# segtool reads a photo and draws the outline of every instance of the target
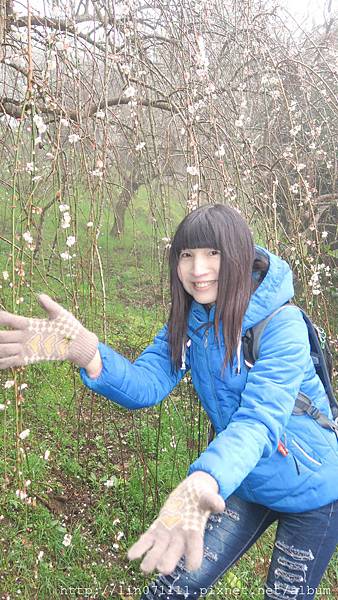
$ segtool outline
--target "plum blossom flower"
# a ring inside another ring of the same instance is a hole
[[[50,456],[50,451],[51,450],[47,449],[44,454],[44,460],[48,461],[48,460]]]
[[[290,130],[290,134],[293,138],[294,137],[298,134],[301,129],[301,126],[299,125],[297,125]]]
[[[8,271],[3,271],[2,274],[3,278],[6,282],[7,279],[8,281],[9,275]]]
[[[32,244],[33,242],[33,238],[30,232],[28,231],[24,233],[22,237],[23,237],[23,238],[28,244]]]
[[[94,224],[92,221],[88,221],[86,226],[88,227],[86,228],[91,228],[95,225]]]
[[[73,144],[77,143],[80,139],[80,136],[77,134],[70,134],[68,137],[68,139],[69,143]]]
[[[60,256],[63,260],[67,261],[65,260],[71,260],[71,256],[68,251],[66,251],[61,253],[60,252]]]
[[[64,212],[63,215],[63,219],[61,223],[61,227],[64,229],[66,229],[70,227],[71,217],[69,213],[70,212]]]
[[[103,173],[100,169],[96,169],[92,171],[91,174],[94,177],[102,178],[103,177]]]
[[[0,412],[4,411],[6,407],[6,405],[4,404],[0,404]]]
[[[34,163],[32,162],[27,162],[25,168],[26,172],[33,172],[34,170]]]
[[[25,440],[30,434],[30,429],[26,429],[22,431],[19,435],[19,437],[21,440]]]
[[[46,132],[47,128],[47,126],[40,115],[36,114],[33,118],[33,122],[34,122],[38,130],[39,134],[40,135]]]
[[[69,121],[67,119],[63,118],[60,119],[60,124],[64,126],[65,127],[69,127]]]
[[[59,207],[60,212],[63,213],[67,211],[69,211],[69,205],[65,204],[60,204]]]
[[[221,145],[217,151],[215,152],[215,156],[221,158],[225,155],[225,149],[224,144],[221,144]]]
[[[130,85],[124,90],[124,94],[127,98],[131,98],[135,97],[136,93],[136,89],[135,87]]]
[[[145,142],[141,141],[143,142],[138,143],[135,147],[136,152],[137,151],[141,151],[145,146]]]
[[[72,539],[72,535],[70,534],[65,534],[63,540],[62,544],[66,547],[69,547],[71,545]]]
[[[67,240],[66,241],[66,245],[69,247],[71,247],[75,244],[76,240],[75,236],[68,236]]]
[[[23,490],[18,489],[17,491],[16,489],[16,496],[22,500],[25,500],[27,498],[28,494]]]
[[[187,173],[192,176],[197,176],[199,175],[199,171],[198,167],[194,166],[187,166]]]
[[[14,380],[7,380],[4,385],[5,390],[6,389],[9,389],[14,386]]]
[[[116,476],[112,476],[111,478],[107,480],[104,484],[108,489],[115,486],[117,481],[117,480]]]

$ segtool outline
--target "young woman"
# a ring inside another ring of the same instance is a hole
[[[324,389],[315,371],[310,354],[307,327],[298,308],[290,305],[278,310],[293,297],[292,272],[282,259],[254,245],[248,226],[236,210],[219,204],[201,207],[188,215],[178,227],[170,249],[171,309],[168,323],[133,364],[112,349],[102,344],[69,313],[44,294],[39,297],[50,319],[29,319],[5,313],[0,314],[0,324],[12,329],[0,332],[0,367],[18,366],[42,360],[69,359],[81,367],[81,379],[90,389],[130,409],[139,409],[161,402],[189,370],[198,396],[214,427],[215,438],[191,466],[187,478],[172,492],[153,524],[129,551],[129,559],[143,558],[141,568],[147,573],[157,569],[161,574],[143,595],[143,600],[169,599],[196,599],[206,594],[214,583],[242,556],[272,523],[277,522],[277,531],[264,597],[275,600],[312,599],[338,542],[338,446],[336,434],[306,414],[293,415],[296,397],[301,391],[328,419],[332,416]],[[246,368],[242,346],[243,333],[273,313],[261,337],[258,358],[251,369]]]

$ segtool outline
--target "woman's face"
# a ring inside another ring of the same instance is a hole
[[[216,301],[218,288],[218,280],[221,256],[219,251],[211,248],[199,248],[195,249],[186,249],[181,252],[179,257],[177,270],[179,278],[185,290],[198,302],[202,304],[209,304]]]

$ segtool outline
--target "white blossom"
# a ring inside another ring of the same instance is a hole
[[[4,385],[4,388],[7,389],[8,389],[14,386],[14,380],[7,380]]]
[[[199,174],[199,169],[195,166],[187,166],[187,173],[192,176],[198,176]]]
[[[100,169],[96,169],[91,172],[91,175],[95,177],[101,178],[103,177],[103,173]]]
[[[135,87],[130,85],[124,90],[124,94],[127,98],[131,98],[135,97],[136,93],[136,89]]]
[[[5,404],[0,404],[0,412],[5,410],[6,407]]]
[[[300,125],[296,125],[295,127],[290,130],[290,135],[294,137],[298,134],[301,129],[301,126]]]
[[[75,244],[76,240],[75,236],[68,236],[66,241],[66,245],[69,247],[73,246]]]
[[[63,213],[69,210],[69,205],[65,204],[60,204],[59,207],[60,212]]]
[[[50,456],[50,451],[51,450],[47,449],[44,454],[44,460],[48,461],[48,460]]]
[[[19,438],[22,440],[24,440],[28,437],[30,433],[30,429],[26,429],[24,430],[19,434]]]
[[[23,238],[28,244],[32,244],[33,242],[33,238],[30,232],[28,231],[24,233],[22,237],[23,237]]]
[[[224,144],[221,144],[221,145],[217,151],[215,152],[215,156],[221,158],[225,155],[225,149]]]
[[[62,544],[66,547],[69,547],[71,545],[72,539],[72,535],[70,534],[65,534],[63,540]]]
[[[86,226],[88,227],[86,228],[91,228],[95,225],[94,224],[92,221],[88,221]]]
[[[69,127],[69,121],[67,119],[63,118],[60,119],[60,124],[64,126],[65,127]]]
[[[68,137],[68,139],[69,143],[73,144],[77,143],[80,139],[80,136],[77,134],[70,134]]]
[[[27,162],[26,165],[26,169],[25,167],[26,172],[33,172],[34,170],[34,163],[32,162]]]
[[[67,251],[60,253],[60,257],[64,260],[70,260],[71,258],[71,256],[68,251]]]
[[[108,489],[115,486],[117,481],[117,480],[116,476],[112,476],[111,478],[107,480],[104,484]]]
[[[44,551],[42,550],[40,551],[39,551],[37,559],[37,562],[41,562],[42,559],[44,555]]]
[[[137,151],[141,151],[145,146],[145,142],[141,142],[135,146],[135,150]]]
[[[69,213],[70,212],[64,212],[63,215],[63,220],[61,224],[61,227],[64,229],[66,229],[70,227],[71,217]]]
[[[300,163],[296,165],[296,170],[299,172],[305,168],[306,168],[306,164],[302,163]]]
[[[33,118],[33,122],[34,122],[38,130],[39,134],[40,135],[46,132],[47,128],[47,126],[44,122],[41,116],[36,114]]]
[[[326,239],[328,235],[328,232],[327,231],[323,231],[321,234],[322,239]]]
[[[20,489],[16,490],[16,496],[22,500],[25,500],[26,499],[28,495],[24,490],[18,490]]]
[[[3,278],[6,282],[7,279],[8,281],[9,275],[8,271],[3,271],[2,274]]]

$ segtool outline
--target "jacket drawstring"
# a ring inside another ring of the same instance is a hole
[[[239,375],[241,371],[241,353],[242,343],[242,339],[240,338],[238,343],[237,348],[236,354],[237,360],[236,374]]]
[[[191,339],[188,339],[186,343],[185,340],[182,344],[181,363],[181,370],[186,370],[186,350],[191,344]]]

